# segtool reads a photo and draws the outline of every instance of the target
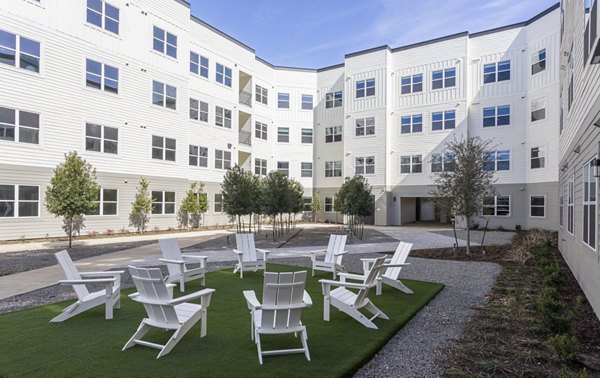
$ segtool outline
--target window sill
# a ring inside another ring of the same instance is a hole
[[[362,135],[356,136],[356,135],[352,138],[357,139],[370,139],[375,138],[378,136],[375,134],[371,134],[367,135]]]
[[[44,79],[44,76],[42,72],[44,71],[43,68],[40,68],[40,72],[35,72],[13,66],[8,64],[2,63],[0,63],[0,68],[17,73],[24,74],[34,78]]]
[[[120,92],[115,93],[111,92],[101,89],[94,88],[86,85],[84,82],[83,88],[85,91],[89,91],[91,93],[100,94],[107,97],[108,98],[118,99],[118,100],[122,99]]]
[[[168,107],[160,105],[151,104],[150,107],[152,109],[156,109],[156,110],[160,109],[173,113],[178,113],[177,109],[168,108]]]
[[[120,37],[120,35],[106,30],[93,24],[87,23],[89,22],[85,22],[84,21],[83,26],[91,29],[118,40],[120,41],[124,40]],[[120,21],[119,22],[119,26],[121,26]]]
[[[171,56],[153,49],[149,52],[155,55],[166,59],[174,63],[179,63],[178,59],[176,58],[171,57]]]

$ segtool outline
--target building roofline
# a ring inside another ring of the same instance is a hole
[[[189,1],[185,0],[175,0],[182,5],[186,6],[187,8],[191,8],[191,3],[190,5]]]
[[[528,20],[521,22],[496,28],[490,29],[475,33],[470,34],[469,38],[474,38],[498,32],[526,26],[527,26],[540,19],[560,7],[560,3],[557,3],[538,14]]]
[[[335,69],[344,67],[346,65],[343,63],[339,63],[341,64],[337,64],[324,67],[320,68],[319,68],[315,71],[319,72],[322,72]]]
[[[433,39],[428,40],[407,45],[398,47],[391,49],[392,52],[402,51],[405,50],[435,43],[443,42],[444,41],[462,37],[466,37],[470,34],[466,31],[454,34]]]
[[[390,47],[386,44],[387,45],[383,45],[363,50],[346,54],[345,55],[345,59],[366,54],[383,50],[386,50],[391,51]]]
[[[195,16],[191,14],[190,15],[191,19],[196,22],[206,27],[212,31],[243,48],[254,54],[255,54],[255,50],[247,45],[226,33],[211,25]],[[175,1],[179,1],[181,0],[177,0]]]

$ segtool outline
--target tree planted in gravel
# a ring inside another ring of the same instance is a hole
[[[454,161],[447,160],[444,171],[436,173],[434,181],[435,189],[430,193],[438,205],[456,216],[464,217],[466,221],[467,241],[467,254],[470,254],[470,226],[471,218],[482,212],[484,198],[494,195],[494,171],[486,169],[486,158],[492,153],[489,140],[484,141],[477,137],[467,137],[466,139],[456,140],[446,143],[445,151],[454,157]]]
[[[237,219],[237,231],[240,232],[244,231],[244,224],[242,220],[242,216],[251,215],[255,208],[258,199],[256,198],[255,183],[252,172],[247,171],[236,165],[226,172],[221,185],[221,192],[223,200],[223,210],[233,219]]]
[[[283,213],[286,212],[289,206],[289,198],[290,196],[288,184],[289,178],[279,171],[271,171],[263,180],[263,184],[262,201],[264,214],[272,217],[273,223],[273,239],[274,241],[278,234],[283,234]],[[279,230],[278,227],[278,215],[279,217]]]
[[[188,229],[191,228],[199,228],[202,215],[208,211],[208,197],[204,190],[204,183],[200,182],[192,182],[180,204],[178,214],[178,221],[181,227]]]
[[[288,190],[289,192],[287,209],[286,211],[288,214],[288,223],[295,227],[295,215],[303,211],[304,203],[304,189],[302,185],[297,180],[293,179],[288,179]],[[292,219],[292,215],[294,215],[294,219]]]
[[[143,233],[149,221],[149,214],[151,213],[153,200],[149,192],[149,181],[142,176],[138,185],[137,190],[130,214],[129,215],[129,225],[135,227],[139,233]]]
[[[321,201],[319,195],[315,192],[313,195],[310,207],[313,217],[313,223],[316,222],[316,212],[317,214],[321,210],[322,206]]]
[[[371,192],[372,189],[365,176],[357,175],[352,178],[346,178],[344,183],[340,188],[336,195],[335,199],[336,209],[342,214],[347,216],[348,226],[351,232],[362,240],[364,233],[364,218],[373,214],[374,204],[374,197]]]
[[[65,161],[57,166],[54,170],[54,174],[50,180],[50,185],[46,187],[45,198],[45,206],[48,211],[58,217],[59,216],[63,217],[65,231],[69,238],[69,248],[72,248],[72,238],[75,231],[74,222],[82,222],[78,228],[84,227],[83,222],[83,214],[92,213],[98,206],[97,202],[100,188],[96,181],[96,170],[84,159],[79,156],[76,151],[65,154]]]

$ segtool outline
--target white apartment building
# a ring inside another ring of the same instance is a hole
[[[147,177],[155,200],[149,228],[177,227],[176,211],[191,181],[203,181],[211,207],[204,220],[206,225],[227,224],[220,200],[220,184],[227,168],[236,164],[262,175],[277,168],[303,183],[307,203],[317,194],[324,205],[318,220],[342,221],[334,211],[335,194],[345,177],[363,173],[373,187],[376,202],[373,222],[378,225],[399,225],[419,221],[448,221],[448,215],[438,212],[430,197],[434,173],[448,168],[452,157],[444,152],[444,142],[470,134],[493,140],[495,151],[489,157],[488,168],[497,171],[497,197],[488,199],[479,222],[493,227],[558,229],[559,115],[561,12],[557,5],[524,22],[475,34],[466,32],[399,48],[384,46],[346,55],[343,64],[317,69],[278,67],[258,57],[251,48],[191,15],[189,4],[182,0],[0,0],[0,240],[61,235],[62,220],[54,218],[43,206],[45,190],[55,166],[64,160],[64,153],[76,150],[96,168],[101,191],[98,214],[87,216],[85,232],[128,229],[128,216],[140,176]]]

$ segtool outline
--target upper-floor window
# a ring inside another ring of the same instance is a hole
[[[289,162],[285,161],[278,161],[277,164],[277,171],[281,172],[284,176],[289,177]]]
[[[312,177],[313,163],[311,162],[301,162],[301,177],[308,178]]]
[[[228,87],[232,87],[232,69],[228,67],[218,63],[216,65],[216,82]]]
[[[546,118],[546,103],[545,98],[539,98],[541,99],[536,99],[532,100],[531,105],[531,122],[542,120]]]
[[[437,70],[432,72],[432,90],[451,87],[453,87],[456,85],[456,67],[451,67],[453,68],[449,68],[442,70]]]
[[[545,217],[545,196],[530,196],[530,216],[533,217]]]
[[[283,109],[289,109],[290,105],[290,98],[289,93],[278,93],[278,108]]]
[[[375,156],[367,156],[365,157],[355,157],[355,174],[360,175],[375,174]]]
[[[356,81],[356,98],[361,98],[375,95],[375,80],[376,79],[372,78],[370,79]]]
[[[224,209],[223,204],[223,197],[221,193],[215,193],[214,196],[214,212],[217,213],[222,213]]]
[[[546,50],[545,48],[535,52],[532,56],[532,61],[531,72],[533,76],[537,73],[544,71],[546,68]]]
[[[356,119],[355,128],[355,135],[357,136],[374,135],[375,133],[375,117],[368,117],[364,118]]]
[[[567,199],[567,232],[573,235],[574,233],[574,176],[571,176],[568,182]]]
[[[417,115],[401,116],[401,134],[414,133],[418,133],[422,132],[422,126],[423,118],[421,114],[415,114]]]
[[[177,59],[177,36],[166,31],[154,25],[153,32],[153,48],[154,50],[172,57]]]
[[[190,98],[190,119],[192,119],[204,122],[208,122],[208,103],[194,99]]]
[[[111,127],[88,123],[86,123],[86,132],[85,143],[87,151],[93,151],[114,154],[118,154],[118,129]]]
[[[166,107],[175,110],[176,108],[177,89],[173,86],[167,85],[163,83],[157,81],[153,81],[153,89],[152,100],[154,105]]]
[[[483,74],[484,78],[484,83],[490,83],[510,80],[511,74],[511,64],[509,60],[493,63],[484,65],[484,70]]]
[[[313,129],[307,128],[302,128],[301,131],[301,143],[308,144],[312,144],[313,142]]]
[[[226,128],[231,129],[232,121],[232,110],[217,106],[215,108],[215,125],[218,126]]]
[[[267,161],[268,160],[264,159],[255,158],[255,174],[258,175],[266,176],[267,174]]]
[[[341,177],[342,175],[342,161],[329,161],[325,162],[325,177]]]
[[[176,161],[176,140],[174,139],[158,136],[152,135],[152,158],[159,160]]]
[[[209,78],[209,59],[194,52],[190,52],[190,72],[205,78]]]
[[[545,166],[545,155],[546,155],[544,147],[535,147],[531,148],[531,169],[544,168]]]
[[[313,108],[313,97],[312,95],[302,94],[301,97],[301,109],[304,110],[312,110]]]
[[[343,103],[342,91],[338,91],[334,92],[328,93],[326,95],[326,108],[342,107],[342,101]]]
[[[289,143],[289,128],[285,127],[278,127],[277,140],[277,142],[282,143]]]
[[[0,217],[35,217],[39,216],[40,196],[38,186],[12,185],[8,185],[0,184]]]
[[[401,78],[401,94],[406,94],[422,92],[423,88],[423,74],[416,74],[411,76],[405,76]]]
[[[8,108],[0,107],[0,140],[13,141],[17,141],[24,143],[39,144],[40,117],[39,114]]]
[[[169,191],[151,191],[152,199],[152,214],[158,215],[171,214],[175,214],[175,192]]]
[[[267,105],[268,103],[268,89],[259,85],[255,85],[255,100],[260,103]]]
[[[422,155],[406,155],[400,157],[400,171],[402,174],[413,173],[422,173]]]
[[[326,127],[325,130],[325,143],[329,143],[340,142],[342,141],[342,126],[336,126],[332,127]]]
[[[100,0],[87,0],[87,22],[97,26],[115,34],[119,35],[119,9],[108,3]]]
[[[230,169],[231,167],[231,152],[229,151],[219,150],[215,150],[215,169]]]
[[[485,197],[483,201],[483,215],[492,216],[510,216],[510,196],[504,196],[499,195],[492,197]]]
[[[592,159],[585,164],[583,168],[583,242],[591,248],[595,250],[596,248],[596,223],[597,211],[596,213],[597,206],[596,202],[597,180],[594,176],[594,167],[593,163],[595,159]]]
[[[432,129],[433,131],[453,129],[456,127],[456,114],[454,110],[449,111],[439,112],[432,112]]]
[[[204,167],[208,167],[208,148],[200,146],[193,145],[189,145],[189,165],[191,166]]]
[[[255,124],[255,137],[259,139],[267,140],[268,134],[268,128],[267,124],[256,121]]]
[[[111,189],[101,188],[98,192],[96,201],[95,202],[97,205],[95,209],[91,212],[85,215],[98,215],[102,216],[111,215],[118,215],[118,189]]]
[[[456,155],[452,152],[446,152],[442,153],[432,153],[431,170],[433,172],[450,172],[454,171],[456,162]]]
[[[500,151],[492,151],[485,154],[484,159],[485,157],[484,169],[487,171],[497,171],[510,170],[510,151],[506,150]]]
[[[0,31],[0,62],[12,66],[34,72],[40,72],[40,43],[18,35],[1,30]]]
[[[483,108],[483,127],[490,127],[503,126],[510,125],[510,105],[503,105],[502,106]]]
[[[86,86],[102,90],[113,93],[118,93],[119,81],[119,70],[116,68],[90,59],[86,59]]]

